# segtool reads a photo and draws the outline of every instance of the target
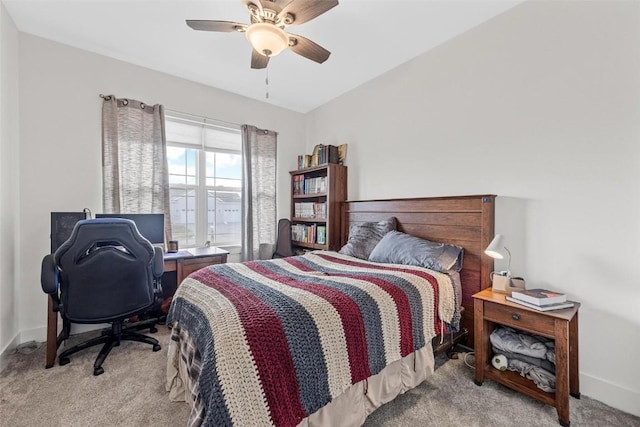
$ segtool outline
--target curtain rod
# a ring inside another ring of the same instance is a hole
[[[217,123],[230,125],[241,129],[242,124],[222,120],[214,119],[209,119],[206,117],[200,116],[193,114],[165,108],[165,111],[171,113],[175,113],[196,118],[200,119],[211,120],[216,123],[210,123],[215,125]],[[107,101],[111,99],[112,95],[99,94],[99,97]]]

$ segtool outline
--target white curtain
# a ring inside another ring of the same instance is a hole
[[[243,153],[243,200],[242,261],[271,258],[275,244],[276,238],[276,153],[277,132],[259,129],[254,126],[242,125]]]
[[[114,95],[104,96],[102,115],[103,190],[103,205],[104,213],[165,213],[165,241],[169,240],[171,233],[169,188],[164,115],[164,107],[160,105],[147,105],[139,101],[128,99],[116,99]]]

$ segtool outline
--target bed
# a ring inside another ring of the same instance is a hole
[[[355,227],[395,218],[398,233],[464,248],[464,256],[454,274],[411,265],[375,262],[336,252],[318,251],[289,258],[212,266],[195,272],[182,282],[175,295],[168,318],[172,330],[167,362],[167,388],[171,400],[185,400],[191,407],[189,426],[255,425],[306,426],[361,425],[372,411],[427,379],[434,370],[434,347],[462,339],[473,344],[473,294],[489,286],[489,274],[493,266],[491,258],[481,255],[493,237],[494,195],[344,202],[341,243],[348,243],[349,234]]]

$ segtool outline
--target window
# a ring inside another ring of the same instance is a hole
[[[169,112],[166,116],[167,153],[169,174],[172,238],[179,241],[181,247],[201,246],[206,242],[217,245],[240,245],[241,239],[242,163],[242,143],[240,129],[216,124],[213,120]]]

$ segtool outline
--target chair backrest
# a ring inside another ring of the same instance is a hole
[[[272,257],[275,258],[281,258],[286,257],[293,256],[293,250],[291,236],[291,224],[290,220],[286,218],[283,218],[278,221],[277,239],[276,246],[274,253]]]
[[[61,312],[70,321],[78,323],[100,323],[127,317],[141,312],[155,303],[155,294],[153,265],[154,249],[150,242],[140,235],[133,221],[126,219],[111,218],[82,220],[76,224],[68,240],[62,244],[54,254],[54,260],[60,271],[60,282]]]

